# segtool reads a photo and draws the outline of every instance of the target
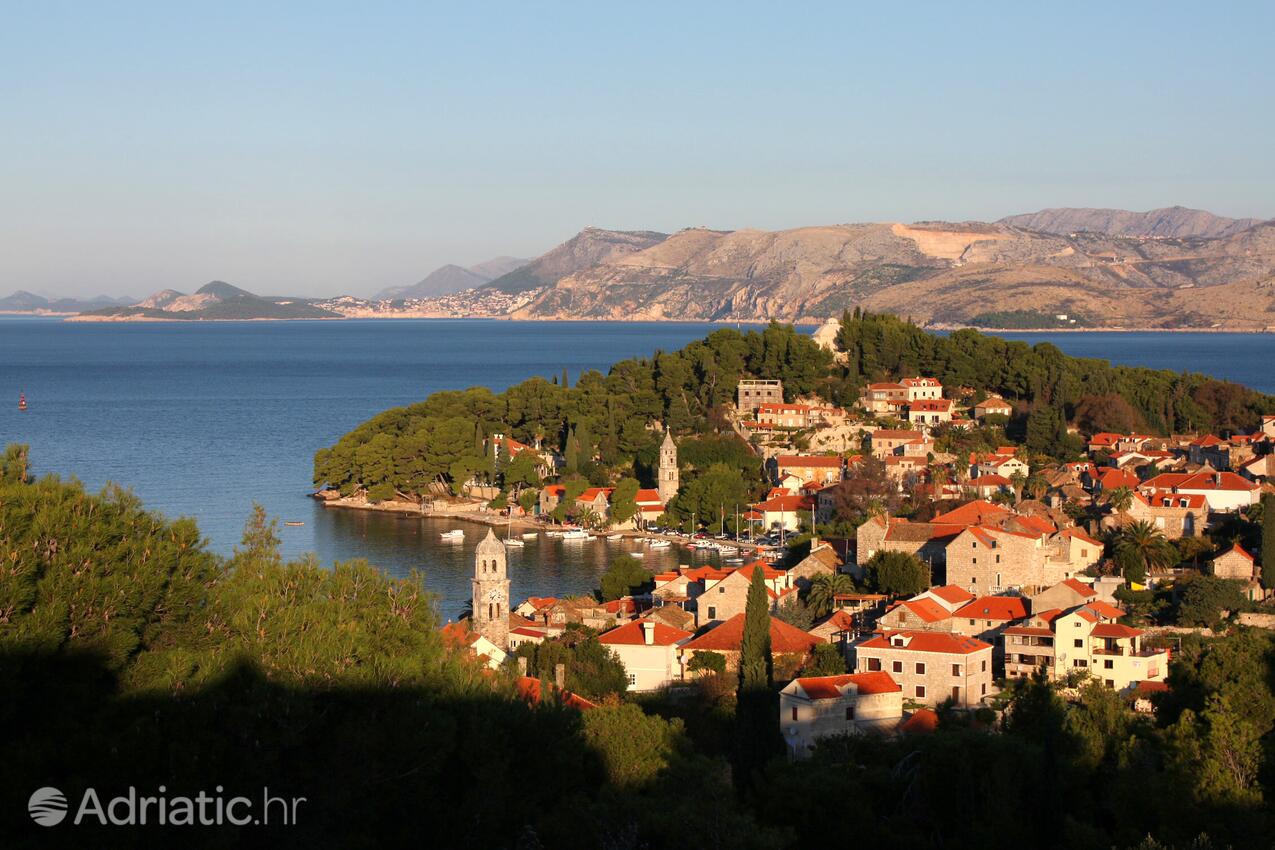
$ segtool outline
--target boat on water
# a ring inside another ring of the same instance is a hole
[[[445,540],[462,540],[464,537],[464,531],[461,529],[454,529],[440,533],[440,537]]]
[[[613,534],[606,537],[607,541],[622,541],[625,537],[621,534]]]
[[[564,541],[580,541],[589,539],[590,535],[582,529],[574,529],[562,532],[561,537]]]
[[[297,527],[304,526],[304,521],[285,521],[284,525],[291,527]]]
[[[521,548],[526,545],[522,539],[518,538],[506,538],[503,542],[506,547]]]
[[[538,537],[540,533],[532,531],[534,532],[526,532],[521,535],[523,539],[534,539]]]
[[[28,405],[24,394],[20,393],[18,405],[18,410],[23,411],[27,410]]]
[[[659,549],[669,548],[671,544],[668,541],[655,539],[646,541],[648,548]]]

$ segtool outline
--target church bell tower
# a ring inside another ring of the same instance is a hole
[[[490,528],[487,535],[478,545],[475,556],[475,570],[472,582],[472,600],[473,608],[472,629],[503,650],[507,650],[509,613],[510,581],[507,575],[506,549]]]
[[[677,495],[679,488],[679,474],[677,449],[670,432],[666,431],[664,440],[660,448],[657,489],[661,502],[666,506]]]

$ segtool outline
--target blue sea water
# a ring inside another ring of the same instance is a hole
[[[28,442],[36,472],[75,476],[95,490],[110,480],[132,488],[149,507],[170,516],[193,515],[215,551],[230,553],[255,500],[280,519],[302,521],[305,526],[280,528],[286,555],[315,552],[324,563],[363,556],[396,576],[420,568],[428,585],[442,595],[444,613],[454,614],[467,594],[473,547],[484,528],[470,525],[464,544],[444,544],[437,535],[456,523],[363,512],[326,510],[308,498],[313,452],[385,408],[416,402],[439,390],[482,385],[498,390],[534,375],[553,377],[567,368],[573,381],[585,368],[605,369],[616,360],[677,348],[717,327],[698,323],[525,323],[471,320],[87,324],[44,319],[0,318],[0,442]],[[1070,354],[1108,357],[1122,363],[1207,372],[1275,393],[1275,335],[1062,333],[1005,335],[1034,341],[1048,339]],[[565,544],[541,538],[510,557],[514,596],[587,591],[613,553],[614,543]],[[673,564],[679,553],[668,549],[648,556],[655,567]],[[17,412],[18,393],[27,394],[30,410]]]

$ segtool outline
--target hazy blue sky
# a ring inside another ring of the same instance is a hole
[[[695,225],[772,228],[866,220],[989,219],[1048,206],[1114,206],[1141,210],[1180,203],[1234,216],[1275,216],[1275,3],[925,4],[493,4],[261,3],[2,3],[0,7],[0,294],[19,288],[66,294],[146,294],[166,286],[190,291],[216,277],[259,292],[328,294],[410,283],[444,262],[470,264],[498,254],[537,255],[586,225],[667,231]]]

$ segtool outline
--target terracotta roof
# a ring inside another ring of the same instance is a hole
[[[653,645],[669,646],[692,637],[692,633],[658,622],[652,622],[645,620],[635,620],[599,635],[599,642],[608,645],[646,645],[644,626],[649,622],[654,626]]]
[[[985,486],[1000,486],[1007,487],[1011,485],[1010,480],[997,474],[987,474],[972,479],[968,482],[970,486],[978,487]]]
[[[930,588],[927,592],[932,595],[936,596],[952,604],[957,604],[969,601],[975,598],[974,594],[956,585],[946,585]]]
[[[581,501],[590,502],[596,500],[599,495],[603,495],[608,501],[614,488],[598,487],[592,487],[585,490],[576,500]]]
[[[883,649],[904,649],[911,651],[945,654],[968,654],[991,648],[991,645],[975,638],[964,637],[944,632],[934,632],[904,630],[884,633],[859,644],[859,648]],[[892,641],[900,637],[907,641],[906,647],[896,647]]]
[[[754,510],[765,512],[784,512],[810,510],[815,506],[812,497],[801,495],[791,495],[775,497],[751,506]]]
[[[946,619],[951,616],[949,611],[931,599],[927,598],[901,601],[892,606],[887,613],[899,607],[903,607],[926,622],[934,622]]]
[[[1091,537],[1082,529],[1078,527],[1064,529],[1060,532],[1062,536],[1077,539],[1090,544],[1099,546],[1103,545],[1101,542]]]
[[[1172,490],[1237,491],[1251,491],[1258,488],[1257,484],[1231,472],[1201,472],[1192,473],[1163,473],[1154,477],[1143,483],[1143,489],[1155,490],[1162,489]]]
[[[1098,594],[1091,586],[1080,581],[1074,578],[1068,578],[1059,583],[1071,589],[1085,598],[1093,597]]]
[[[1169,691],[1169,687],[1166,682],[1158,681],[1142,681],[1138,683],[1136,690],[1140,693],[1148,694],[1153,693],[1160,693]]]
[[[1052,534],[1058,531],[1057,526],[1047,518],[1036,515],[1020,515],[1013,518],[1013,522],[1023,527],[1040,534]]]
[[[932,522],[938,524],[976,525],[991,521],[998,520],[1010,515],[1010,511],[1003,507],[984,500],[977,500],[932,518]]]
[[[849,684],[856,685],[858,694],[866,695],[901,691],[901,686],[896,683],[888,673],[877,671],[860,673],[818,677],[805,677],[797,679],[797,683],[811,700],[837,699],[842,696],[842,688]]]
[[[1140,636],[1143,632],[1138,629],[1116,623],[1100,623],[1093,628],[1090,636],[1104,638],[1128,638]]]
[[[918,523],[896,522],[892,521],[884,539],[894,541],[924,541],[955,537],[963,530],[963,526],[954,524]]]
[[[840,468],[843,462],[842,458],[838,456],[812,456],[790,455],[781,455],[776,458],[777,466],[804,467],[815,468],[819,467]]]
[[[536,705],[540,704],[541,698],[542,685],[540,680],[529,676],[522,676],[517,679],[516,688],[519,696],[530,704]],[[583,711],[589,709],[596,708],[597,704],[570,691],[564,690],[562,696],[564,705]],[[551,690],[556,689],[554,685],[550,684],[548,686]]]
[[[1027,610],[1023,598],[1015,596],[986,596],[979,598],[957,610],[952,616],[956,618],[986,619],[993,620],[1005,620],[1009,621],[1022,619],[1027,616]]]
[[[949,399],[921,399],[910,402],[910,411],[929,412],[945,412],[951,409],[953,402]]]
[[[683,645],[683,651],[702,650],[716,650],[739,651],[744,629],[745,613],[740,613]],[[827,641],[809,634],[776,618],[770,618],[770,634],[773,653],[808,653],[814,646]]]
[[[914,734],[931,734],[938,728],[939,718],[935,711],[926,708],[922,708],[915,711],[900,727],[902,732]]]
[[[1086,603],[1086,607],[1104,617],[1108,618],[1117,619],[1123,616],[1125,612],[1120,608],[1101,600],[1093,600]]]

